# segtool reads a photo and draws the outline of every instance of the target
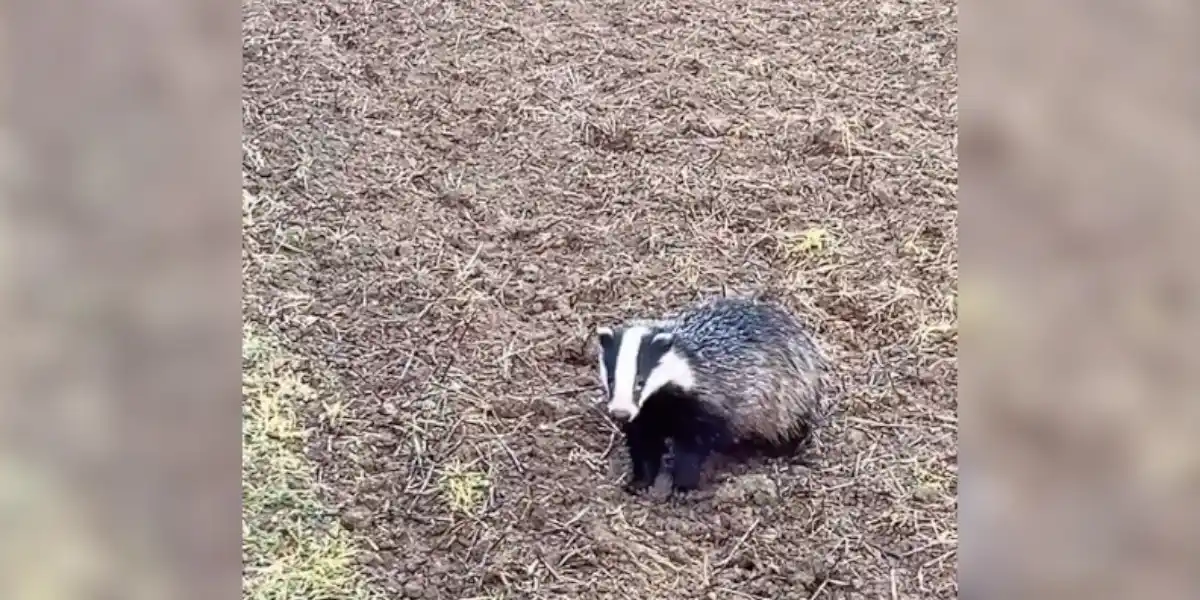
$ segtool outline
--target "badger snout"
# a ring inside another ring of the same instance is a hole
[[[633,412],[625,408],[617,407],[610,407],[608,412],[613,419],[622,424],[627,423],[632,420]]]

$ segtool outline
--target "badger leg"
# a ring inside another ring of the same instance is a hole
[[[684,493],[698,489],[704,465],[719,445],[726,441],[728,434],[722,422],[703,415],[696,415],[696,418],[688,419],[673,438],[675,443],[675,453],[673,469],[673,492]]]
[[[666,450],[665,437],[653,427],[631,426],[624,431],[632,465],[632,477],[625,487],[628,492],[636,492],[652,486],[660,471],[662,460]]]
[[[703,465],[709,454],[709,450],[700,445],[680,444],[677,448],[674,465],[672,490],[676,493],[684,493],[692,491],[699,487]]]

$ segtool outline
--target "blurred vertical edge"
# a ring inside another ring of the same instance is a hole
[[[964,598],[1193,598],[1200,592],[1200,520],[1196,516],[1200,456],[1195,442],[1200,422],[1194,351],[1196,282],[1191,238],[1197,212],[1200,85],[1200,13],[1194,3],[1169,0],[1149,3],[1097,3],[973,2],[963,11],[962,67],[970,84],[963,87],[962,135],[965,211],[964,352],[967,356],[962,391],[964,475],[961,489],[962,589]]]
[[[64,597],[232,597],[240,586],[238,433],[236,315],[240,314],[237,239],[238,149],[236,9],[217,3],[122,0],[102,3],[8,3],[4,18],[7,29],[3,181],[3,394],[0,400],[0,510],[13,511],[27,539],[4,534],[5,556],[22,556],[22,564],[0,565],[0,597],[22,598],[22,592],[51,584]]]

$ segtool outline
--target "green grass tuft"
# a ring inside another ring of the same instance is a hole
[[[366,599],[374,597],[354,569],[355,550],[346,532],[320,503],[313,468],[302,451],[305,434],[298,412],[303,405],[316,400],[316,394],[277,345],[245,326],[243,330],[243,452],[242,467],[243,489],[243,598],[249,600],[305,600]]]

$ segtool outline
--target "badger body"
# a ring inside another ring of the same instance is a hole
[[[597,330],[600,352],[600,373],[606,393],[608,413],[621,423],[633,464],[633,476],[628,486],[631,492],[652,485],[658,474],[668,438],[674,445],[673,489],[684,492],[698,487],[702,465],[712,452],[739,446],[778,452],[792,451],[817,427],[825,423],[831,407],[825,386],[829,362],[807,329],[782,306],[757,298],[721,298],[704,300],[659,320],[643,319]]]

